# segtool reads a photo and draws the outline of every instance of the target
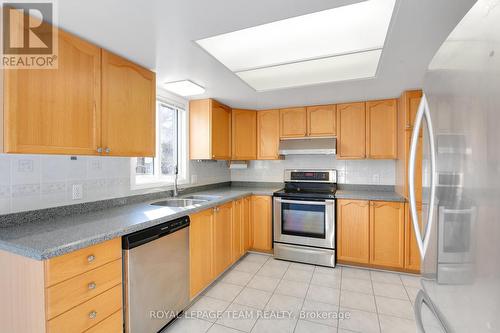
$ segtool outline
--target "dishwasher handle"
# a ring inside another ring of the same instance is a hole
[[[122,249],[129,250],[139,246],[150,242],[170,234],[187,227],[190,225],[190,220],[188,215],[183,217],[179,218],[142,230],[126,235],[122,237]]]

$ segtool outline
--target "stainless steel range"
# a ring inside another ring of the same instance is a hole
[[[319,265],[334,267],[336,262],[335,255],[335,196],[337,177],[336,170],[329,169],[311,170],[299,169],[295,170],[285,170],[285,188],[274,193],[274,257],[282,259]]]

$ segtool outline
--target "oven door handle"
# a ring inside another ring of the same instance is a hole
[[[333,200],[317,201],[310,201],[294,200],[290,200],[286,199],[276,198],[277,201],[281,203],[298,204],[317,205],[325,206],[329,204],[330,204],[331,201],[333,204]]]

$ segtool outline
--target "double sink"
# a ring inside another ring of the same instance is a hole
[[[151,205],[157,206],[170,207],[181,207],[179,208],[187,207],[191,207],[203,204],[203,203],[219,199],[221,198],[221,196],[211,195],[192,195],[188,196],[185,196],[181,198],[171,198],[151,203]]]

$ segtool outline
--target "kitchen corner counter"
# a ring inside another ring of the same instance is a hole
[[[0,249],[23,256],[38,260],[44,260],[83,248],[172,220],[176,218],[188,215],[232,201],[250,195],[269,195],[281,188],[274,184],[270,186],[237,186],[225,187],[189,193],[189,195],[208,195],[221,196],[219,198],[186,208],[153,206],[149,204],[163,199],[152,200],[80,214],[33,222],[29,222],[0,228]]]
[[[405,197],[395,192],[394,187],[392,186],[366,185],[340,185],[334,196],[338,199],[368,200],[380,201],[406,202]]]

